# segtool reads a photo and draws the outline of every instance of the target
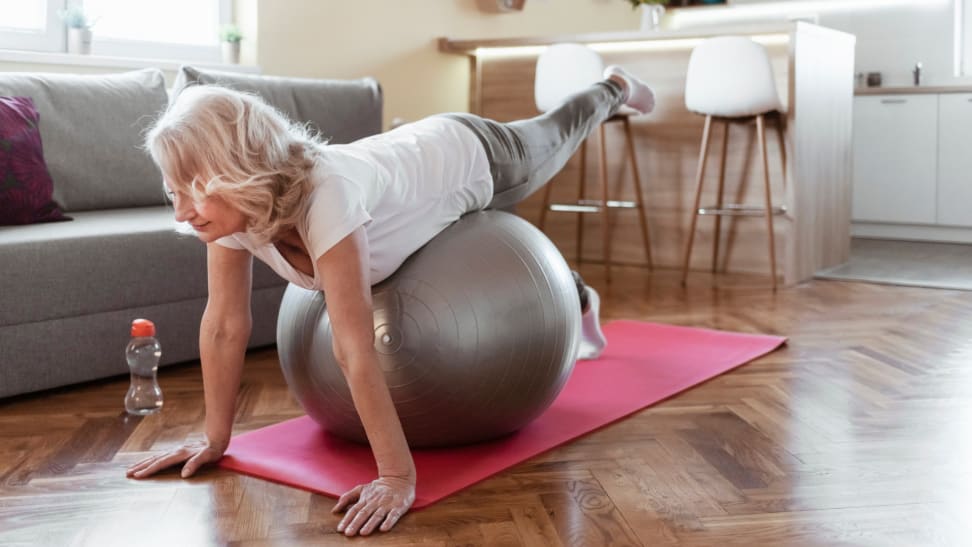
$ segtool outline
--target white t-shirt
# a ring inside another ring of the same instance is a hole
[[[217,240],[218,244],[237,249],[245,249],[267,264],[286,280],[307,289],[322,289],[316,267],[317,259],[359,226],[365,225],[370,254],[370,283],[374,285],[391,275],[405,259],[465,213],[485,208],[492,196],[493,183],[485,150],[475,134],[460,122],[444,117],[431,117],[345,145],[326,145],[305,218],[296,228],[310,255],[315,267],[313,278],[293,268],[272,244],[257,246],[246,233],[237,233]]]

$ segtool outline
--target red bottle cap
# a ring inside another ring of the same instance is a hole
[[[155,326],[152,321],[145,319],[136,319],[132,322],[131,331],[131,337],[151,337],[156,335]]]

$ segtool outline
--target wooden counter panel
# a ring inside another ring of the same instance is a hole
[[[821,269],[846,262],[849,258],[851,202],[853,76],[854,65],[853,37],[808,24],[794,39],[794,58],[799,60],[795,66],[791,96],[798,109],[790,117],[793,153],[789,165],[795,181],[791,200],[797,223],[792,241],[785,257],[786,279],[805,280]]]

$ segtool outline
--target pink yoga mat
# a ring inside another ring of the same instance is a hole
[[[603,327],[609,346],[597,361],[579,361],[565,388],[554,403],[544,414],[512,436],[493,442],[448,449],[417,450],[413,452],[418,478],[414,508],[426,506],[516,464],[653,404],[774,350],[785,341],[784,337],[745,334],[631,321],[615,321]],[[357,485],[375,479],[376,469],[370,448],[341,440],[324,432],[306,416],[236,436],[219,466],[250,475],[336,497]]]

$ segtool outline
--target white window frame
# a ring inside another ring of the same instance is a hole
[[[219,63],[221,59],[220,45],[202,46],[130,40],[99,39],[95,30],[92,43],[92,56],[132,58],[167,59],[212,63]],[[39,52],[65,52],[67,32],[57,13],[66,6],[69,0],[47,0],[47,27],[45,31],[35,32],[0,32],[0,49],[9,49]],[[232,22],[233,0],[216,0],[219,5],[219,23],[224,24]],[[76,1],[83,4],[83,0]]]
[[[46,13],[47,17],[45,29],[33,32],[27,31],[0,30],[0,49],[13,49],[46,52],[60,52],[66,49],[66,33],[57,12],[65,6],[65,0],[46,0],[47,8]]]

